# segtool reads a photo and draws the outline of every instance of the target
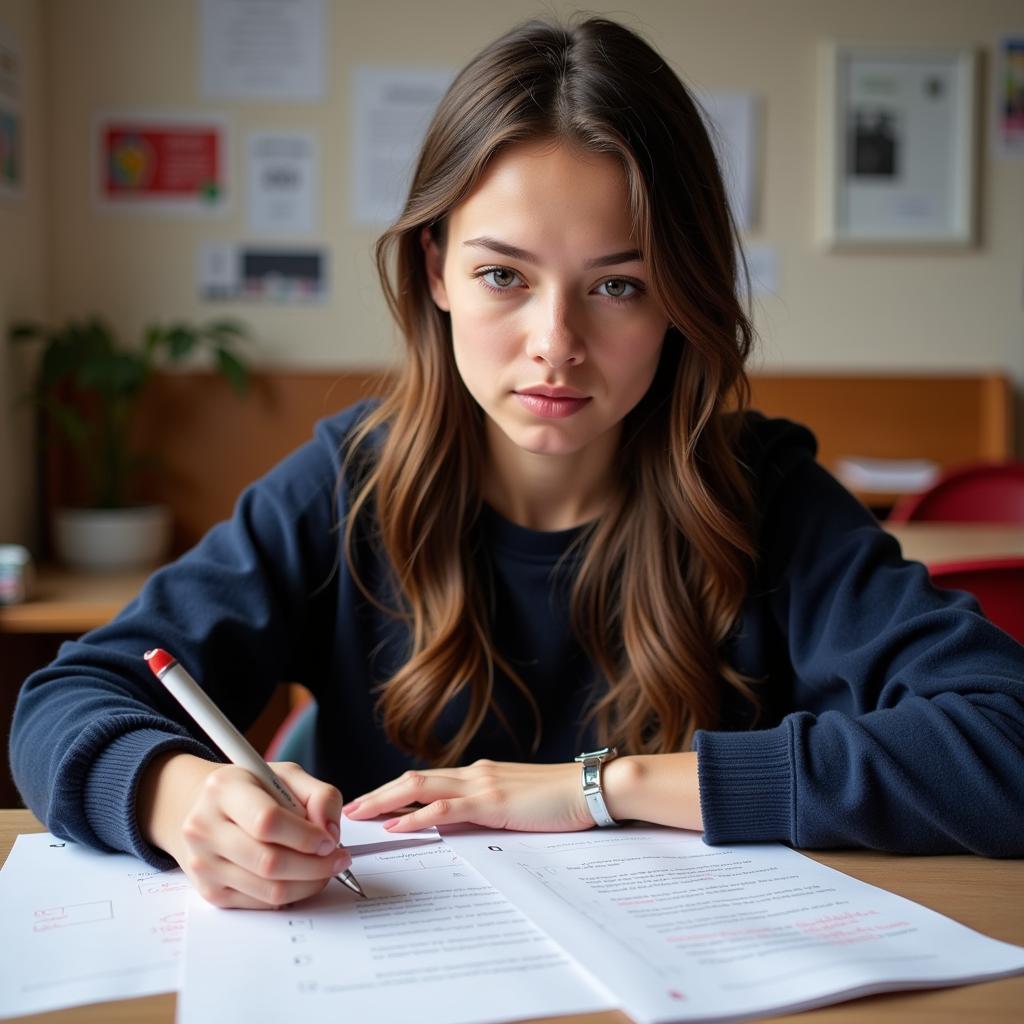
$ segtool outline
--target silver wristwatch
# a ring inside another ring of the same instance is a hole
[[[607,747],[597,751],[581,753],[574,760],[582,764],[582,788],[591,814],[596,824],[601,827],[612,827],[618,824],[609,814],[603,795],[601,781],[601,765],[617,757],[617,748]]]

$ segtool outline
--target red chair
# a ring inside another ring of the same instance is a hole
[[[1007,557],[930,565],[929,571],[933,582],[938,587],[968,591],[977,598],[985,615],[996,625],[1019,641],[1024,644],[1024,556]]]
[[[888,517],[887,522],[929,521],[952,522],[1024,523],[1024,461],[1010,461],[1001,463],[980,463],[947,471],[927,490],[918,494],[905,496],[897,503]]]

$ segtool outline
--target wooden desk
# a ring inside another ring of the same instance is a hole
[[[1017,555],[1024,556],[1024,525],[1017,526],[927,523],[883,524],[899,541],[905,557],[931,565],[943,562]]]
[[[138,593],[148,576],[145,572],[102,574],[79,573],[64,569],[43,566],[39,569],[31,600],[21,604],[0,606],[0,633],[71,634],[78,635],[108,622]]]
[[[998,940],[1024,945],[1024,860],[992,860],[968,856],[902,857],[863,851],[811,853],[815,860],[918,902]],[[1007,979],[953,988],[885,994],[771,1019],[789,1024],[934,1024],[935,1020],[976,1024],[1019,1021],[1024,998],[1024,974]],[[19,1019],[58,1024],[172,1024],[177,996],[167,995],[84,1006]],[[5,859],[18,833],[44,831],[28,811],[4,810],[0,812],[0,859]],[[618,1011],[556,1019],[597,1024],[629,1024],[629,1018]]]

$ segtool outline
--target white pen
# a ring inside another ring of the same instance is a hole
[[[245,769],[255,776],[280,805],[305,816],[304,808],[298,804],[293,795],[265,761],[175,658],[163,649],[156,648],[145,653],[144,657],[153,673],[232,763]],[[334,877],[365,899],[365,894],[350,869]]]

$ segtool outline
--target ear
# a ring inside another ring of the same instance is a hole
[[[443,276],[443,256],[427,225],[421,229],[420,239],[425,259],[425,264],[431,295],[436,305],[443,311],[451,311]]]

